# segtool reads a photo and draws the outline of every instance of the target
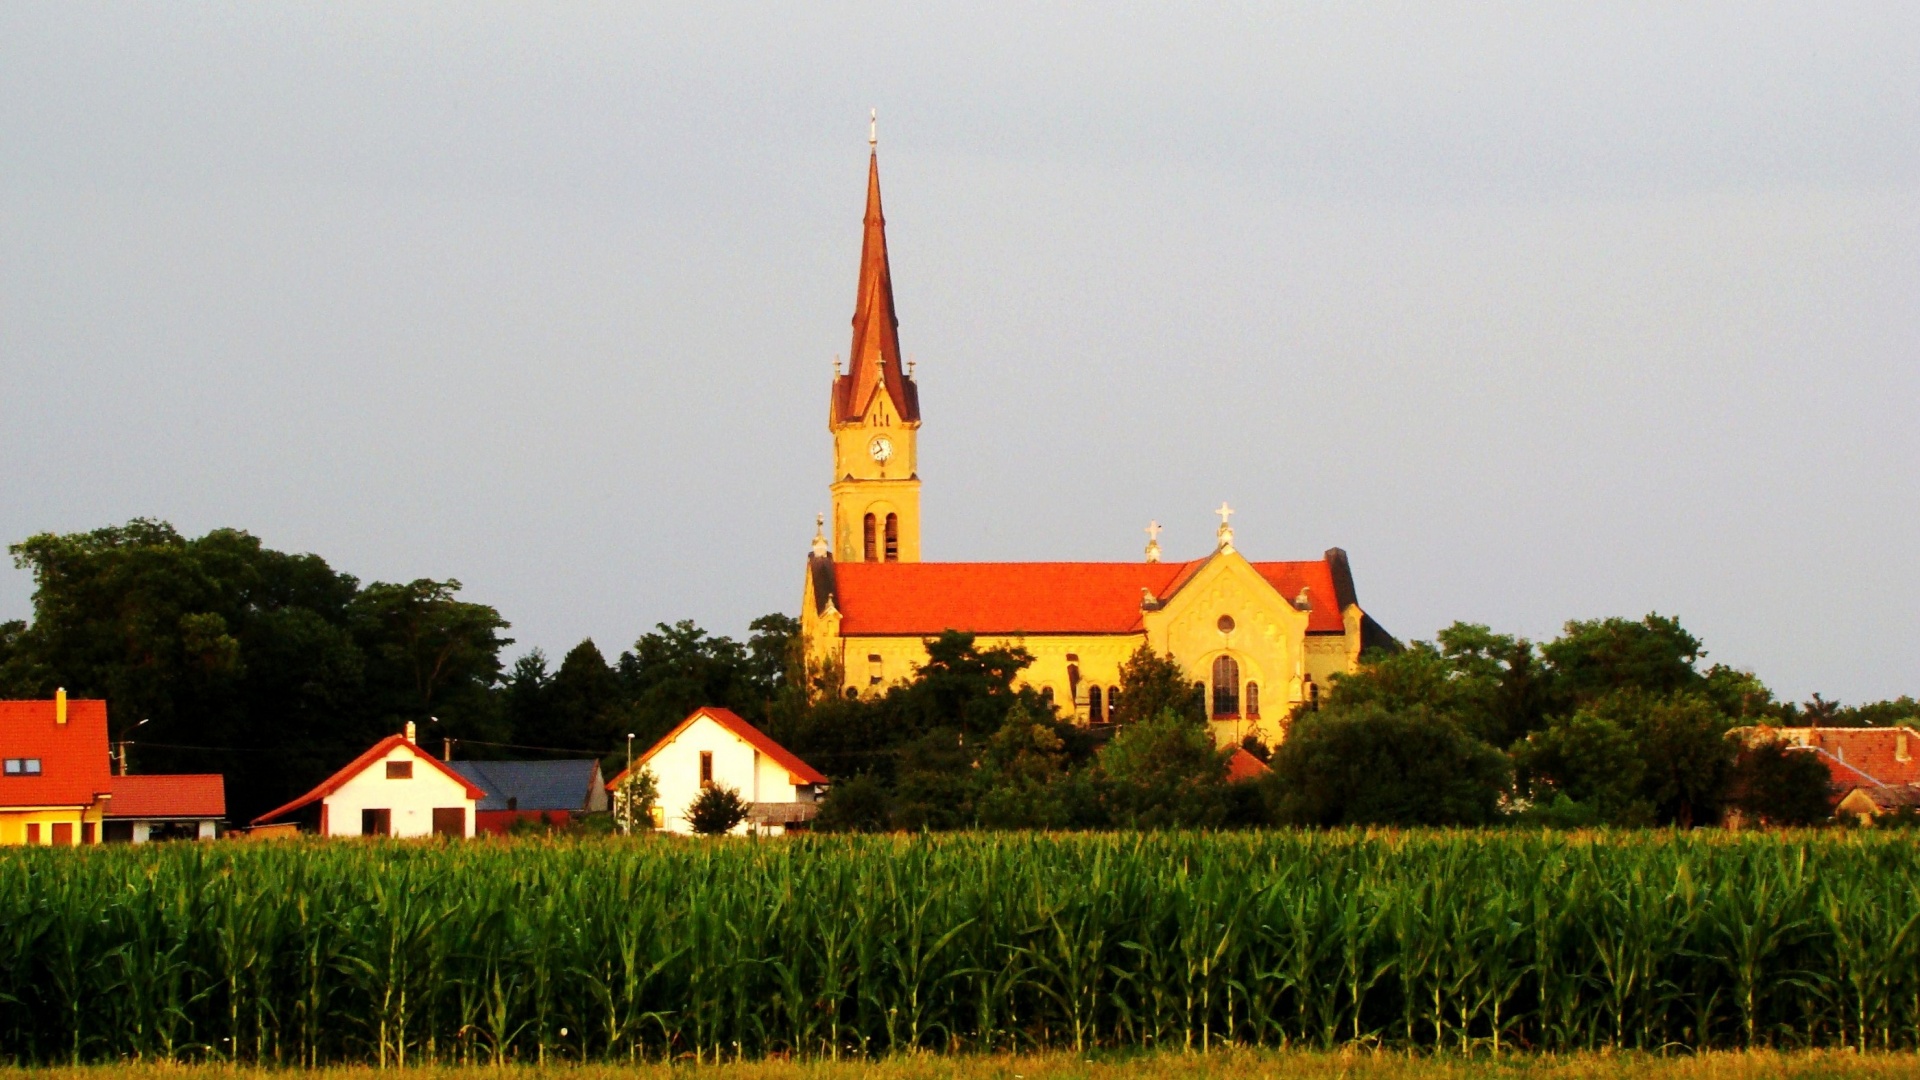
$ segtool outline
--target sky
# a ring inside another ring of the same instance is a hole
[[[1787,699],[1870,700],[1920,691],[1920,9],[1911,3],[1050,5],[104,4],[67,0],[0,5],[0,541],[159,517],[194,535],[230,525],[368,580],[454,579],[513,623],[514,647],[558,655],[588,636],[611,655],[661,621],[740,636],[758,614],[799,611],[804,557],[829,484],[828,377],[850,342],[871,109],[879,109],[879,149],[902,343],[921,385],[924,555],[931,560],[1135,560],[1156,518],[1170,559],[1205,555],[1225,499],[1242,553],[1266,561],[1348,550],[1363,607],[1404,640],[1465,620],[1544,640],[1570,619],[1666,613]],[[31,577],[0,566],[0,620],[31,616]]]

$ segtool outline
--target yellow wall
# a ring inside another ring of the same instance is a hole
[[[67,823],[73,826],[74,844],[80,844],[82,837],[82,823],[93,823],[95,830],[94,842],[99,842],[103,809],[98,806],[86,809],[66,808],[23,810],[0,809],[0,846],[17,846],[25,843],[26,826],[32,822],[40,825],[40,845],[51,844],[52,824]]]
[[[1232,656],[1239,666],[1243,708],[1247,682],[1259,684],[1262,716],[1213,722],[1214,736],[1223,746],[1255,733],[1270,744],[1284,739],[1286,720],[1307,697],[1306,676],[1325,694],[1333,674],[1351,671],[1357,661],[1358,608],[1346,612],[1345,634],[1306,634],[1310,612],[1296,609],[1236,552],[1223,550],[1158,609],[1143,612],[1144,631],[1134,634],[982,636],[975,642],[982,648],[1018,646],[1035,657],[1019,684],[1051,690],[1060,712],[1085,722],[1088,715],[1087,687],[1098,684],[1104,691],[1119,684],[1119,669],[1144,641],[1160,653],[1173,655],[1193,681],[1210,685],[1214,661],[1223,654]],[[918,636],[840,637],[837,611],[817,616],[810,576],[803,605],[803,628],[812,662],[819,666],[841,665],[841,685],[864,694],[883,692],[888,685],[910,680],[926,659],[925,638]],[[1077,664],[1080,674],[1079,693],[1069,700],[1069,664]],[[1231,630],[1221,630],[1221,616],[1232,619]]]
[[[862,561],[865,514],[874,513],[877,519],[876,542],[884,558],[884,523],[887,512],[898,514],[898,562],[920,561],[920,482],[917,475],[917,422],[903,422],[894,412],[890,398],[885,393],[875,393],[864,418],[831,428],[834,439],[834,470],[831,488],[834,554],[837,561]],[[875,439],[886,438],[892,451],[886,462],[876,461],[870,452]]]

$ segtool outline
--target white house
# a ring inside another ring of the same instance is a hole
[[[414,725],[409,721],[405,734],[387,737],[304,796],[253,820],[255,826],[295,824],[302,830],[326,836],[456,837],[469,838],[475,834],[477,804],[487,793],[414,744]]]
[[[654,827],[677,833],[691,833],[686,813],[706,788],[717,785],[735,789],[750,808],[749,817],[734,832],[762,831],[777,835],[805,829],[817,811],[817,803],[827,784],[827,778],[729,709],[705,707],[696,710],[631,765],[632,770],[651,769],[659,791]],[[630,772],[624,771],[606,784],[615,797],[615,816],[622,812],[621,786]]]

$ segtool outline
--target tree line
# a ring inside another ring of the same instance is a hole
[[[1337,680],[1319,710],[1295,715],[1279,747],[1246,746],[1272,768],[1256,783],[1227,783],[1227,754],[1213,747],[1200,696],[1171,659],[1142,650],[1123,669],[1114,727],[1099,734],[1069,722],[1018,680],[1031,657],[952,632],[929,642],[929,660],[913,678],[870,697],[844,698],[829,675],[806,669],[794,618],[774,613],[753,621],[745,642],[705,632],[689,621],[656,626],[611,660],[589,639],[552,664],[537,648],[506,664],[510,625],[495,608],[463,599],[458,581],[362,582],[315,555],[278,553],[239,529],[186,538],[165,522],[141,520],[84,533],[36,535],[9,548],[35,581],[32,621],[0,624],[0,697],[46,697],[55,687],[108,700],[112,729],[136,771],[224,773],[232,820],[242,821],[302,793],[373,742],[413,721],[429,749],[450,739],[459,757],[599,756],[617,768],[631,733],[639,753],[699,705],[727,706],[766,730],[835,781],[821,827],[859,830],[986,827],[1072,828],[1387,823],[1710,824],[1732,809],[1782,823],[1825,814],[1824,774],[1807,756],[1738,748],[1724,733],[1751,723],[1854,725],[1912,722],[1920,708],[1911,698],[1846,708],[1816,696],[1803,706],[1779,701],[1754,675],[1705,662],[1704,646],[1670,617],[1574,622],[1545,645],[1464,623],[1396,652],[1366,656],[1358,673]]]

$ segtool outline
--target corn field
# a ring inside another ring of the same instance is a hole
[[[1459,1050],[1754,1047],[1914,1048],[1920,1041],[1920,883],[1913,839],[1892,833],[1731,834],[1273,833],[1201,835],[984,835],[695,842],[660,840],[206,844],[0,851],[0,1058],[25,1063],[184,1058],[290,1065],[609,1061],[1054,1048],[1385,1045]]]

